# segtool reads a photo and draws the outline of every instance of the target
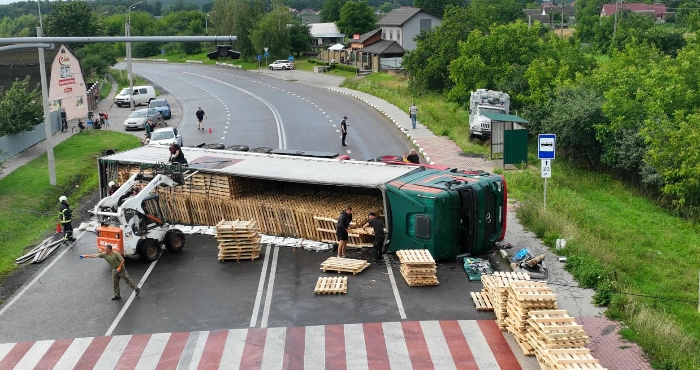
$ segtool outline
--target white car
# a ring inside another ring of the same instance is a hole
[[[176,128],[170,127],[163,128],[157,129],[151,134],[150,140],[148,144],[149,146],[160,145],[169,146],[172,144],[178,144],[181,148],[183,145],[183,140],[180,134]]]
[[[287,60],[277,60],[270,64],[268,69],[273,70],[293,70],[294,68],[293,63]]]

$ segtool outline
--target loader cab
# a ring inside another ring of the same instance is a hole
[[[159,195],[150,195],[144,199],[140,207],[146,212],[142,215],[139,215],[138,220],[138,224],[133,225],[133,228],[135,235],[143,235],[147,234],[149,230],[162,226],[164,223],[164,214],[159,203]],[[124,213],[128,221],[135,215],[137,211],[129,209]]]

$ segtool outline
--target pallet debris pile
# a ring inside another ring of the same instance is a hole
[[[400,271],[409,286],[423,286],[438,285],[439,283],[436,276],[436,268],[435,261],[427,249],[423,249],[419,250],[403,250],[396,252],[396,253],[401,263]]]
[[[546,283],[530,281],[529,275],[524,273],[498,272],[493,275],[481,276],[484,288],[481,293],[472,293],[472,298],[478,310],[488,310],[490,306],[495,311],[499,327],[512,333],[525,355],[536,356],[541,368],[547,370],[591,369],[600,370],[604,369],[585,346],[590,341],[582,326],[576,323],[575,318],[569,316],[566,310],[559,310],[555,295]]]
[[[65,243],[63,239],[61,239],[54,241],[53,238],[47,238],[29,252],[15,260],[16,264],[21,264],[31,260],[31,264],[41,263],[47,258],[56,253]]]
[[[218,248],[219,250],[218,257],[219,261],[248,259],[253,260],[259,257],[260,253],[260,242],[259,229],[255,220],[245,221],[238,220],[232,221],[221,220],[216,226],[216,236],[219,244]]]
[[[363,260],[347,258],[334,257],[330,257],[320,265],[323,272],[332,271],[337,271],[338,273],[345,272],[349,272],[355,275],[361,272],[371,264]]]

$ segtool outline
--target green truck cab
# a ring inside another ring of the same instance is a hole
[[[506,183],[502,176],[483,172],[464,174],[426,169],[401,177],[386,184],[385,191],[387,202],[387,224],[392,226],[388,229],[388,250],[393,252],[403,249],[428,249],[436,260],[454,259],[458,254],[465,253],[478,254],[487,252],[505,236],[506,226],[507,196]]]

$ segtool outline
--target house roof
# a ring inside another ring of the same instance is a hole
[[[652,10],[654,11],[657,17],[661,17],[667,10],[665,4],[653,4],[631,3],[622,3],[622,9],[628,10],[632,12],[636,12]],[[602,15],[611,15],[615,14],[616,4],[612,3],[613,4],[603,4],[602,9]]]
[[[364,47],[360,50],[364,53],[375,54],[380,55],[404,55],[405,51],[402,46],[395,41],[387,40],[381,40]]]
[[[354,44],[362,44],[370,38],[375,35],[381,32],[381,27],[376,29],[368,32],[361,35],[360,36],[359,40],[351,39],[350,38],[349,43]]]
[[[15,50],[11,52],[6,52],[0,53],[0,66],[11,67],[39,65],[39,55],[37,49],[21,50]],[[45,49],[45,60],[47,65],[51,65],[59,51],[60,47],[52,49]]]
[[[396,26],[400,27],[411,18],[418,13],[422,11],[420,8],[401,8],[397,9],[394,9],[377,22],[377,26]]]
[[[309,24],[311,36],[315,38],[324,37],[344,37],[345,35],[339,31],[335,23],[329,22],[331,23],[311,23]]]

